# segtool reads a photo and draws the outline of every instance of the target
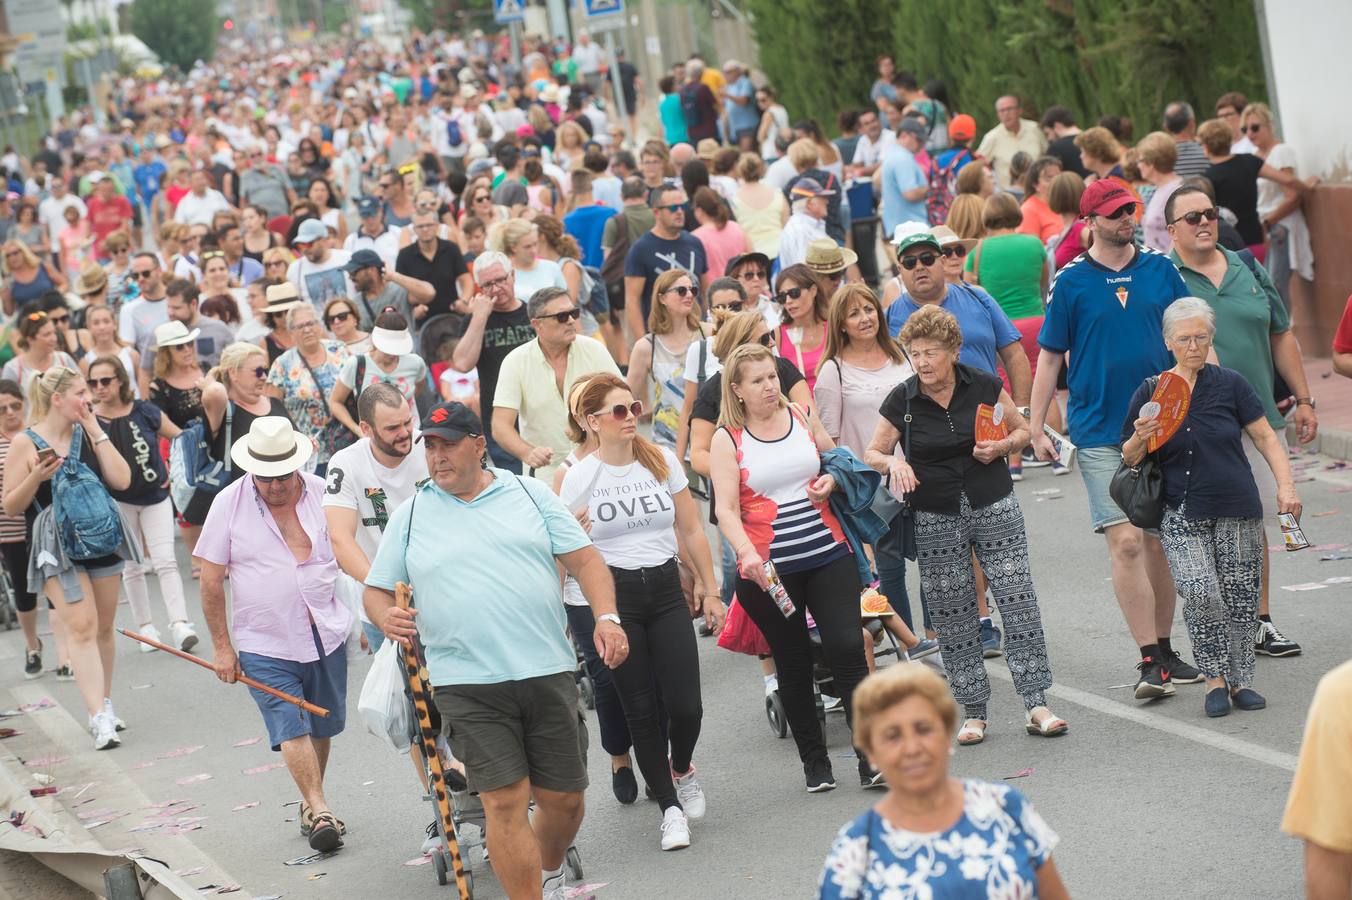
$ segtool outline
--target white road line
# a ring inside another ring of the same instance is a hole
[[[1279,769],[1294,774],[1297,762],[1296,756],[1211,730],[1148,712],[1143,708],[1118,702],[1087,691],[1057,683],[1046,692],[1051,695],[1100,713],[1118,718]],[[989,675],[1011,683],[1012,679],[1005,667],[998,665],[988,666]]]

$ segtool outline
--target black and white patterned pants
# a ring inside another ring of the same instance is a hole
[[[1038,604],[1031,577],[1024,520],[1015,495],[1011,494],[981,509],[972,510],[965,492],[961,496],[958,516],[916,511],[916,534],[921,582],[933,627],[937,633],[952,696],[965,707],[965,717],[986,720],[991,687],[984,665],[971,555],[974,551],[985,573],[1005,629],[1004,653],[1016,689],[1028,710],[1046,705],[1045,690],[1053,683]]]
[[[1252,685],[1255,668],[1255,639],[1259,625],[1258,612],[1265,538],[1261,519],[1228,517],[1194,520],[1185,518],[1185,503],[1176,508],[1166,508],[1159,534],[1177,590],[1184,603],[1183,612],[1198,669],[1208,678],[1225,678],[1232,690]]]

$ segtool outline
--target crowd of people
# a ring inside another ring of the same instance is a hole
[[[880,896],[904,883],[952,897],[984,881],[988,895],[1067,897],[1050,855],[1058,837],[1016,789],[947,775],[950,747],[982,743],[990,725],[987,659],[1005,656],[1033,738],[1064,736],[1071,725],[1049,707],[1052,667],[1016,484],[1029,469],[1083,477],[1089,506],[1078,518],[1104,535],[1138,700],[1155,701],[1195,682],[1206,717],[1264,708],[1253,658],[1302,652],[1272,621],[1265,525],[1302,511],[1287,459],[1287,426],[1306,444],[1319,427],[1289,316],[1290,279],[1313,275],[1302,178],[1267,106],[1227,92],[1200,126],[1189,103],[1171,102],[1142,139],[1117,115],[1081,131],[1072,110],[1001,96],[991,130],[884,56],[869,95],[827,128],[791,114],[746,63],[685,59],[663,76],[651,111],[635,67],[590,42],[527,41],[519,67],[499,39],[416,35],[398,48],[347,38],[287,49],[229,46],[182,78],[119,82],[100,128],[88,109],[59,121],[31,158],[7,148],[0,226],[4,267],[0,442],[5,454],[0,539],[26,641],[25,676],[75,680],[97,750],[119,746],[113,620],[124,587],[137,632],[189,652],[200,642],[183,586],[197,580],[218,677],[247,676],[331,710],[323,719],[254,689],[261,715],[301,794],[300,829],[316,851],[339,848],[347,831],[323,790],[332,741],[345,727],[349,658],[419,635],[449,762],[484,806],[494,872],[511,897],[565,897],[564,856],[582,825],[588,727],[577,712],[575,669],[586,666],[617,802],[636,803],[640,777],[660,810],[661,850],[685,848],[710,807],[696,771],[702,715],[698,633],[758,656],[767,694],[781,703],[810,793],[837,787],[817,703],[845,712],[862,786],[888,794],[839,834],[822,875],[822,897]],[[1149,459],[1162,473],[1162,521],[1143,528],[1109,491],[1116,475]],[[1161,446],[1153,380],[1169,372],[1192,391],[1184,428]],[[861,598],[881,596],[901,664],[879,667]],[[1340,858],[1352,853],[1294,801],[1285,827]],[[1352,358],[1352,312],[1333,348],[1341,372]],[[50,609],[54,647],[39,640],[37,599]],[[1191,650],[1173,641],[1179,595]],[[416,610],[395,603],[399,583],[413,587]],[[918,566],[920,596],[907,593],[908,561]],[[151,606],[147,574],[154,573],[165,610]],[[606,102],[611,66],[625,105]],[[179,571],[176,534],[194,562]],[[221,484],[194,477],[214,464]]]

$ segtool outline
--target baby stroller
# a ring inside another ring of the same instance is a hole
[[[17,599],[9,572],[4,566],[0,566],[0,621],[6,631],[12,630],[18,626],[17,609]]]

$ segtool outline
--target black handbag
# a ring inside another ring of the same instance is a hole
[[[1159,527],[1162,521],[1164,509],[1163,490],[1163,475],[1156,454],[1147,454],[1136,466],[1130,466],[1124,460],[1110,482],[1109,493],[1112,499],[1127,516],[1130,522],[1137,527],[1154,529]],[[1157,376],[1147,380],[1149,391],[1152,395],[1159,380]]]
[[[902,553],[909,561],[917,561],[918,553],[914,512],[908,495],[905,500],[900,502],[900,510],[896,514],[901,520],[899,533]],[[910,436],[911,415],[910,410],[910,399],[908,395],[903,421],[902,445],[903,453],[909,464],[911,447]],[[896,502],[890,490],[890,474],[880,486],[879,491],[886,492],[888,498]]]

